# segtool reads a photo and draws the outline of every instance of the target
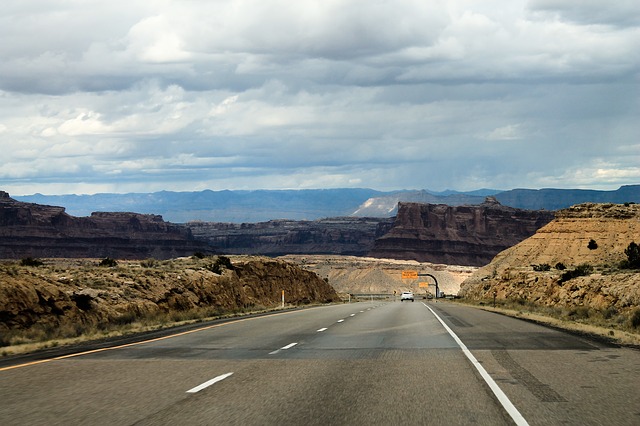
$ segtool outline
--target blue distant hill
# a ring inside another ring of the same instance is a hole
[[[487,196],[493,196],[502,204],[511,207],[532,210],[555,210],[586,202],[640,203],[640,185],[628,185],[612,191],[573,189],[516,189],[505,191],[486,189],[467,192],[450,191],[436,192],[426,190],[416,191],[395,191],[385,192],[368,189],[338,189],[223,191],[174,192],[134,193],[121,194],[109,193],[90,195],[45,195],[11,196],[16,200],[27,202],[65,207],[68,214],[75,216],[88,216],[95,211],[120,212],[131,212],[162,215],[165,220],[177,223],[183,223],[195,220],[217,222],[250,223],[267,221],[272,219],[313,220],[322,218],[348,216],[388,217],[394,216],[398,201],[454,205],[481,204]]]

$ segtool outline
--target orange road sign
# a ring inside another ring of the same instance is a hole
[[[407,271],[402,271],[402,279],[417,279],[418,277],[418,272],[414,270],[405,270]]]

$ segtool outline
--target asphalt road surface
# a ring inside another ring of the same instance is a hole
[[[640,425],[640,351],[612,346],[508,317],[450,303],[416,302],[366,302],[313,308],[207,324],[185,332],[148,341],[51,358],[0,362],[0,425],[103,425],[363,425],[367,424],[478,425],[522,424],[543,425]]]

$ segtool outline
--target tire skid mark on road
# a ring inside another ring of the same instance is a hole
[[[494,358],[511,374],[513,378],[523,385],[537,398],[543,402],[564,402],[568,401],[548,385],[541,382],[526,369],[516,362],[506,350],[492,350],[491,353]]]

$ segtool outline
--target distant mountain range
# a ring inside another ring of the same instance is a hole
[[[398,202],[413,202],[433,204],[446,204],[451,206],[483,204],[486,196],[494,196],[502,205],[529,210],[555,210],[586,202],[611,203],[640,202],[640,185],[628,185],[612,191],[569,189],[516,189],[505,191],[485,189],[467,192],[448,191],[438,192],[425,190],[417,191],[397,191],[385,192],[368,189],[343,189],[224,191],[175,192],[165,191],[150,193],[133,193],[123,194],[107,193],[91,195],[45,195],[11,196],[16,200],[33,203],[65,207],[67,213],[74,216],[89,216],[93,212],[130,212],[162,215],[163,219],[175,223],[194,221],[242,223],[254,223],[278,219],[301,220],[314,220],[323,218],[351,216],[362,217],[390,217],[395,215]]]

